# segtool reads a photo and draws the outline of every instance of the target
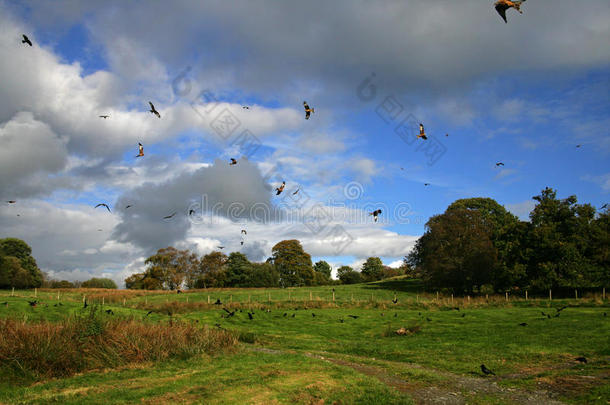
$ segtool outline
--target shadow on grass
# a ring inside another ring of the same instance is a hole
[[[424,293],[424,285],[421,279],[411,279],[404,277],[394,277],[394,278],[368,283],[363,285],[363,288],[367,289],[378,290],[382,289],[387,290],[397,291],[415,293]]]

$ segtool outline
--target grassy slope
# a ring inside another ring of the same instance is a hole
[[[500,385],[534,389],[547,388],[557,392],[566,400],[585,403],[609,397],[610,318],[602,316],[610,307],[590,300],[512,302],[506,306],[501,298],[488,305],[479,301],[453,300],[460,311],[433,302],[420,303],[433,296],[416,298],[417,285],[407,282],[392,282],[373,285],[335,286],[335,305],[323,302],[332,300],[332,287],[321,287],[290,290],[290,298],[296,302],[288,302],[289,290],[267,289],[229,290],[133,296],[121,293],[103,298],[107,307],[112,308],[117,316],[144,317],[147,311],[177,301],[186,304],[173,317],[255,334],[256,346],[279,350],[283,353],[253,353],[244,349],[236,354],[189,361],[185,363],[166,362],[141,369],[88,374],[63,380],[44,383],[33,388],[3,386],[0,391],[0,400],[10,402],[10,398],[44,402],[51,398],[81,402],[78,396],[86,392],[86,399],[93,402],[109,399],[135,402],[165,395],[168,401],[176,401],[170,396],[179,394],[195,402],[240,403],[246,398],[253,403],[296,402],[308,403],[324,397],[327,404],[340,399],[346,403],[397,403],[408,400],[406,395],[350,368],[308,357],[303,353],[316,353],[355,360],[362,364],[369,363],[416,384],[441,386],[451,383],[433,370],[471,376],[482,362],[499,374]],[[48,307],[30,307],[23,297],[34,295],[29,292],[16,292],[20,297],[7,297],[10,293],[0,293],[0,302],[9,301],[9,307],[0,307],[0,316],[26,317],[30,320],[45,319],[56,320],[82,309],[82,293],[62,294],[63,307],[53,306],[56,293],[38,292],[38,298],[49,303]],[[383,336],[385,330],[413,324],[422,325],[421,332],[409,337]],[[218,298],[243,311],[228,319],[221,317],[224,313],[219,306],[207,305],[208,294],[212,303]],[[581,306],[564,310],[558,318],[546,319],[540,312],[555,314],[555,308],[565,303]],[[145,319],[151,322],[165,321],[169,318],[166,314],[154,313]],[[106,387],[123,386],[115,397],[97,386]],[[584,367],[573,362],[574,357],[583,355],[590,360]],[[101,300],[99,293],[87,292],[89,299]],[[408,366],[412,362],[427,368],[417,371]],[[249,320],[246,313],[250,307],[255,311],[254,320]],[[177,369],[184,379],[168,379]],[[399,301],[397,305],[391,303],[395,290]],[[495,402],[491,396],[483,400],[488,403]],[[528,327],[517,326],[521,322],[528,322]],[[309,300],[310,291],[314,302],[296,300]],[[273,302],[267,303],[269,292]]]

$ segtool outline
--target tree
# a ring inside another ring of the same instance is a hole
[[[227,276],[226,271],[227,256],[221,252],[215,251],[202,257],[197,268],[197,274],[198,276],[195,283],[195,288],[223,287]]]
[[[245,255],[239,252],[232,252],[229,256],[226,263],[226,278],[225,285],[229,287],[251,287],[252,266],[251,264]]]
[[[12,287],[19,288],[32,288],[42,286],[43,279],[43,275],[37,265],[35,259],[31,256],[32,250],[24,241],[14,238],[8,238],[4,239],[0,239],[0,288],[8,288]]]
[[[272,249],[272,256],[269,261],[275,266],[280,276],[280,283],[283,287],[296,286],[312,285],[314,280],[314,272],[312,266],[311,256],[303,250],[301,243],[297,240],[285,240],[276,244]]]
[[[112,280],[108,278],[90,278],[92,279],[86,281],[82,283],[81,287],[84,288],[97,288],[112,289],[116,289],[118,288],[115,282]]]
[[[316,263],[313,268],[314,270],[314,283],[317,285],[328,285],[331,281],[331,275],[332,269],[330,265],[325,261],[321,260]]]
[[[369,257],[363,265],[362,268],[361,273],[365,281],[373,281],[380,280],[383,276],[384,265],[379,257]]]
[[[270,263],[251,263],[251,276],[250,287],[276,287],[280,285],[280,274],[274,265]]]
[[[142,273],[136,273],[125,279],[126,288],[131,289],[145,289],[149,290],[162,289],[166,289],[173,290],[181,287],[187,275],[193,274],[194,268],[198,261],[196,255],[187,250],[179,251],[173,247],[169,247],[164,249],[159,249],[156,254],[149,257],[145,262],[147,269]]]
[[[342,284],[354,284],[362,282],[362,277],[361,273],[354,270],[349,266],[340,266],[337,271],[338,277]]]

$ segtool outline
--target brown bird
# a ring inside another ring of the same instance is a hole
[[[417,137],[418,138],[424,138],[422,139],[427,140],[427,136],[426,136],[423,124],[420,123],[419,125],[420,133]]]
[[[241,232],[241,234],[247,235],[247,231],[244,229],[242,229]]]
[[[176,212],[173,213],[162,218],[165,219],[169,219],[173,218],[176,214]]]
[[[236,165],[237,163],[236,159],[232,158],[230,158],[230,165]]]
[[[102,206],[106,208],[107,208],[107,209],[110,213],[111,211],[108,205],[104,203],[99,203],[101,204],[97,204],[94,208],[96,208]]]
[[[280,187],[275,189],[276,191],[276,195],[280,195],[283,191],[285,187],[285,181],[283,181],[281,186]]]
[[[371,214],[374,218],[374,220],[376,223],[378,219],[378,215],[382,213],[382,210],[380,209],[374,211],[369,213],[370,216]]]
[[[149,102],[151,109],[148,111],[154,114],[159,118],[161,118],[161,117],[160,113],[156,110],[152,102],[149,101]]]
[[[494,5],[495,9],[505,22],[507,24],[506,12],[509,8],[513,8],[523,15],[523,13],[520,8],[522,3],[526,0],[518,1],[502,0],[498,0]]]
[[[100,118],[102,118],[106,119],[111,115],[99,115]]]
[[[28,37],[24,34],[22,34],[23,40],[22,38],[22,43],[25,43],[29,45],[30,46],[32,46],[32,43]]]
[[[139,154],[134,157],[140,157],[144,156],[143,147],[144,146],[140,143],[138,143],[139,147]]]
[[[305,119],[309,119],[312,112],[313,113],[314,113],[314,109],[309,107],[309,106],[305,100],[303,103],[303,104],[305,111]]]
[[[300,188],[296,188],[298,189],[292,193],[292,195],[296,195],[300,190]]]

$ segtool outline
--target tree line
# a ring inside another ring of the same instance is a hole
[[[276,244],[272,249],[272,256],[262,263],[250,262],[246,256],[239,252],[232,252],[228,256],[221,252],[215,251],[200,257],[188,250],[178,250],[171,246],[160,250],[145,260],[146,268],[144,272],[131,275],[125,281],[127,289],[163,289],[174,290],[182,288],[257,287],[290,287],[324,285],[343,283],[347,284],[378,280],[386,277],[390,277],[405,273],[400,269],[393,269],[383,265],[379,257],[368,258],[360,273],[348,266],[343,266],[338,269],[338,281],[331,278],[331,267],[325,260],[312,264],[311,255],[305,252],[299,240],[285,240]]]
[[[529,216],[529,221],[521,221],[491,198],[460,199],[451,204],[444,213],[431,217],[427,223],[425,233],[416,243],[414,248],[404,261],[411,276],[423,279],[428,289],[446,289],[456,293],[494,292],[521,289],[537,291],[561,288],[605,287],[610,285],[610,209],[599,212],[590,204],[578,204],[574,195],[558,200],[556,191],[546,187],[539,195],[532,197],[536,204]]]

